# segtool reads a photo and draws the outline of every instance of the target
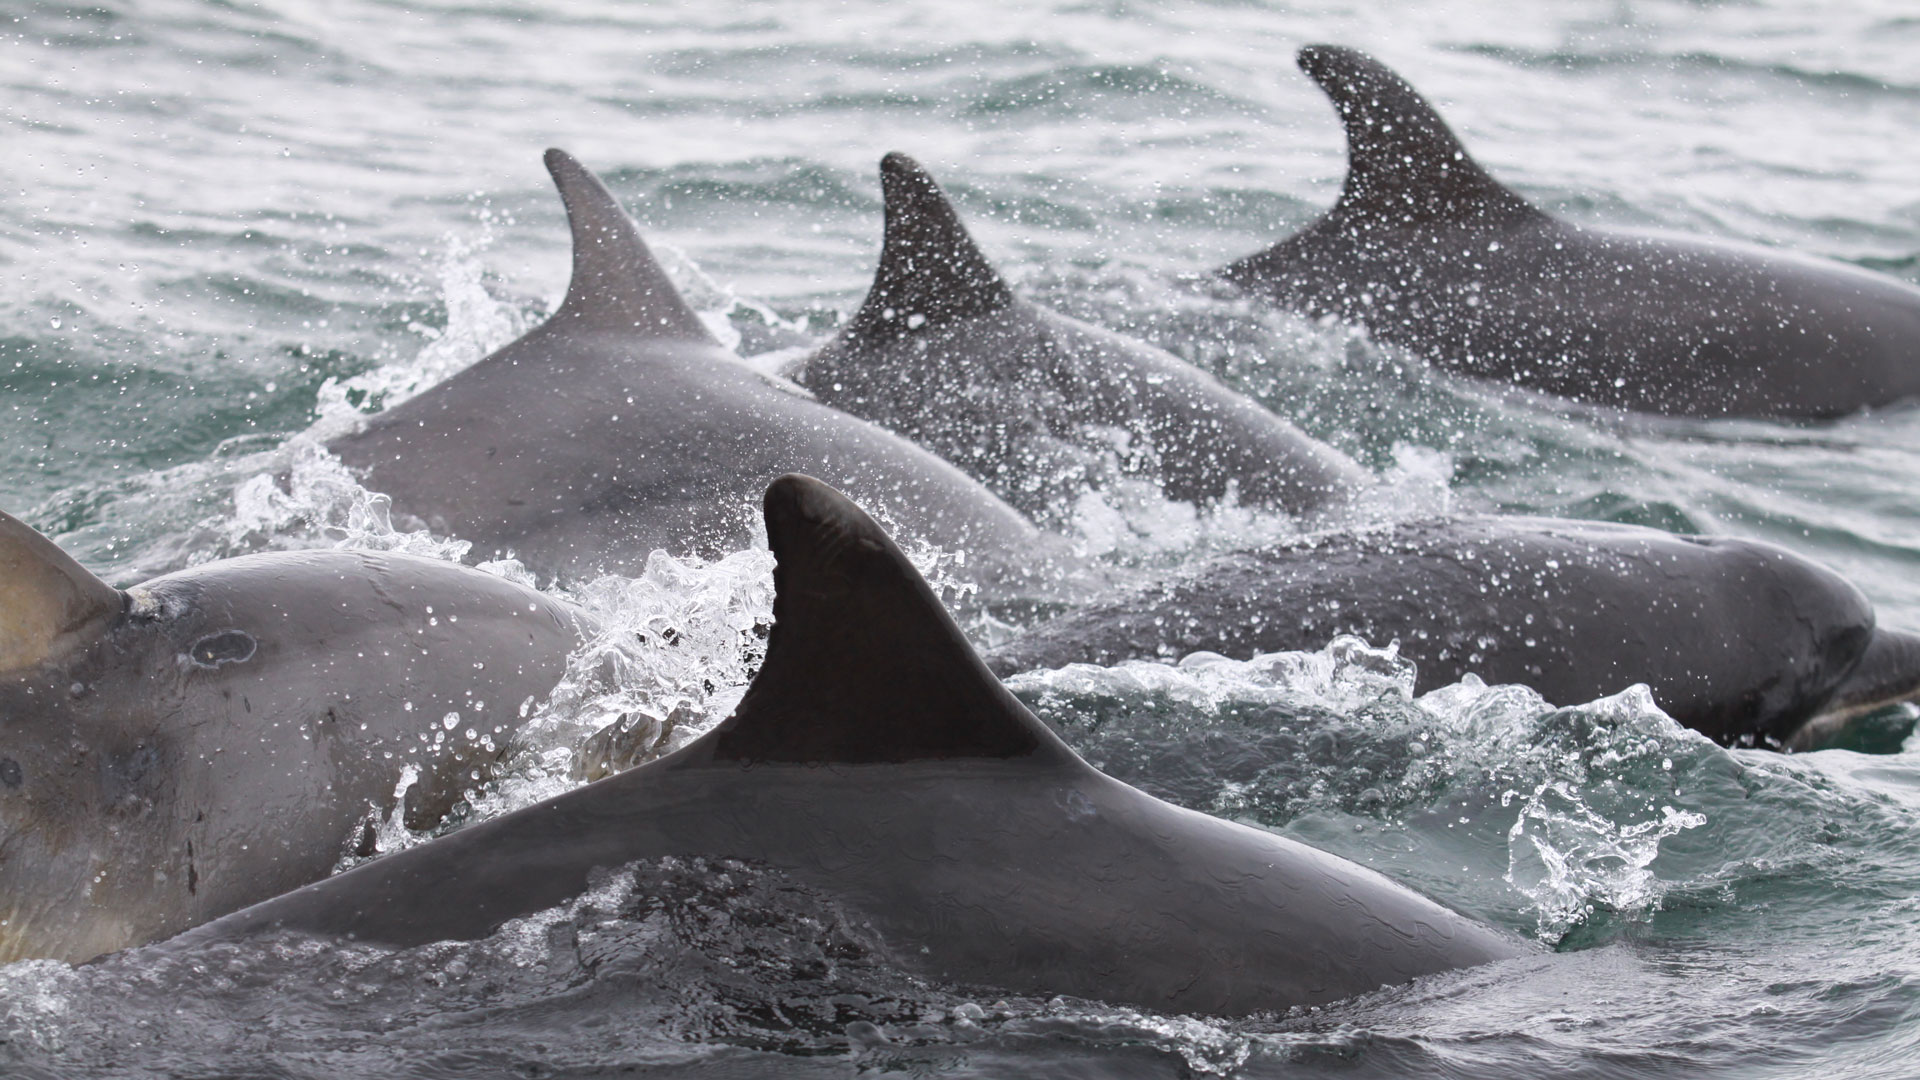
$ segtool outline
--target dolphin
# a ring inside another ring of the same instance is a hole
[[[1492,178],[1472,159],[1433,108],[1393,71],[1353,49],[1316,44],[1299,50],[1298,64],[1331,98],[1346,128],[1351,161],[1342,196],[1331,211],[1295,235],[1217,272],[1247,291],[1308,315],[1338,317],[1457,373],[1503,381],[1597,405],[1684,416],[1833,417],[1920,394],[1920,288],[1843,264],[1727,241],[1578,225],[1547,215]]]
[[[1828,569],[1768,543],[1725,537],[1682,536],[1636,526],[1515,516],[1416,521],[1379,531],[1325,534],[1207,560],[1168,581],[1061,615],[988,653],[987,662],[998,673],[1211,651],[1231,655],[1320,648],[1338,634],[1355,634],[1379,644],[1393,639],[1416,666],[1418,692],[1454,683],[1471,672],[1491,683],[1525,683],[1555,704],[1569,707],[1645,682],[1658,705],[1677,721],[1723,744],[1812,749],[1832,738],[1843,720],[1920,694],[1920,637],[1876,626],[1874,608],[1854,586]]]
[[[677,856],[743,860],[784,874],[872,928],[888,961],[928,980],[1038,994],[1072,994],[1167,1012],[1239,1015],[1321,1003],[1428,974],[1526,953],[1522,941],[1463,917],[1366,868],[1264,831],[1169,805],[1096,771],[1039,722],[987,670],[929,588],[881,528],[843,496],[811,477],[782,476],[764,494],[765,527],[777,560],[775,619],[764,664],[732,717],[676,754],[395,854],[235,914],[159,947],[171,952],[280,934],[315,935],[397,947],[486,936],[509,920],[556,906],[586,891],[595,871]]]
[[[838,335],[806,360],[797,378],[823,402],[883,425],[953,461],[1029,516],[1044,515],[1084,488],[1115,457],[1122,474],[1150,479],[1171,499],[1205,505],[1234,492],[1242,503],[1305,515],[1338,506],[1366,475],[1352,460],[1201,370],[1168,353],[1018,298],[981,252],[935,181],[907,155],[891,152],[880,163],[885,209],[884,241],[874,282],[862,305]]]
[[[513,554],[539,573],[577,579],[621,568],[636,572],[652,550],[715,555],[747,547],[755,535],[750,505],[768,478],[793,469],[812,470],[856,492],[912,539],[960,547],[988,584],[1028,579],[1059,545],[960,470],[890,432],[809,399],[805,392],[752,371],[717,341],[673,286],[612,194],[578,162],[557,148],[544,157],[568,212],[573,242],[572,280],[554,316],[511,344],[328,444],[345,464],[435,531],[474,541],[478,553]]]
[[[457,564],[372,552],[314,551],[255,554],[159,576],[124,591],[109,586],[27,525],[0,513],[0,963],[39,956],[75,962],[160,938],[328,875],[345,855],[371,848],[374,825],[397,810],[416,829],[436,823],[506,745],[528,702],[548,695],[587,625],[570,610],[532,590]]]

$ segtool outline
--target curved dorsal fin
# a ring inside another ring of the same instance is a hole
[[[81,634],[120,614],[124,595],[92,574],[44,536],[10,515],[0,512],[0,672],[31,668],[69,648]]]
[[[572,237],[572,275],[564,301],[551,322],[577,321],[599,328],[633,328],[645,336],[683,338],[717,343],[711,333],[686,303],[652,255],[633,222],[597,177],[564,151],[549,148],[543,159],[560,193],[568,215]]]
[[[1485,220],[1493,224],[1541,214],[1526,201],[1490,177],[1469,155],[1432,106],[1398,75],[1364,53],[1337,45],[1309,45],[1298,51],[1297,64],[1329,95],[1346,129],[1350,162],[1342,197],[1330,217],[1358,216],[1394,223],[1443,220]]]
[[[1078,763],[1079,759],[1013,697],[985,666],[919,573],[878,525],[842,494],[814,478],[790,474],[775,480],[764,496],[764,513],[770,545],[776,557],[774,621],[764,664],[733,715],[705,740],[713,762],[851,764],[970,758],[1029,758],[1052,764]]]
[[[883,158],[880,167],[885,210],[883,246],[874,283],[853,323],[866,328],[907,328],[907,320],[918,314],[913,326],[942,323],[998,310],[1013,302],[1013,293],[978,248],[937,183],[911,157],[894,151]]]

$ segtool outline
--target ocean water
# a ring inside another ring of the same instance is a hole
[[[603,174],[710,321],[770,371],[837,325],[865,294],[880,236],[879,155],[904,149],[940,177],[986,250],[1024,295],[1176,350],[1353,454],[1380,476],[1380,514],[1451,508],[1557,514],[1765,538],[1839,567],[1877,603],[1884,624],[1920,629],[1920,411],[1898,407],[1819,425],[1655,420],[1594,412],[1442,376],[1358,336],[1231,300],[1195,278],[1306,223],[1338,194],[1345,156],[1331,108],[1291,63],[1298,45],[1322,40],[1369,49],[1433,98],[1483,165],[1541,205],[1580,221],[1665,228],[1789,247],[1920,282],[1920,14],[1899,3],[1725,2],[1412,5],[1096,2],[938,4],[201,2],[153,0],[0,9],[0,501],[119,585],[171,568],[260,548],[346,543],[458,558],[461,539],[395,530],[385,505],[315,449],[319,439],[467,364],[539,319],[564,291],[568,235],[538,155],[560,145]],[[1638,690],[1563,710],[1520,688],[1463,683],[1419,697],[1387,644],[1343,640],[1315,653],[1027,673],[1013,687],[1100,767],[1173,801],[1278,830],[1356,859],[1543,946],[1537,957],[1425,980],[1310,1013],[1228,1022],[918,983],[842,938],[828,900],[791,893],[751,867],[670,862],[627,869],[589,898],[479,941],[395,953],[294,943],[172,962],[131,954],[82,969],[36,961],[0,968],[0,1073],[25,1076],[593,1076],[626,1070],[756,1076],[1484,1076],[1911,1075],[1920,1037],[1920,746],[1887,755],[1726,751],[1676,727]],[[770,555],[750,549],[707,564],[660,555],[642,573],[573,590],[617,629],[585,649],[500,780],[473,794],[463,817],[492,815],[571,786],[582,741],[618,716],[648,716],[659,748],[680,744],[728,711],[758,660],[748,629],[771,609]],[[1294,527],[1254,513],[1210,514],[1133,491],[1086,495],[1068,518],[1088,552],[1117,563],[1168,565]],[[633,645],[632,627],[674,628],[677,650]],[[922,562],[961,589],[964,571],[926,551]]]

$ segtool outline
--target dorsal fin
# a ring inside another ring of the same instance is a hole
[[[1387,223],[1476,220],[1497,224],[1541,215],[1526,201],[1490,177],[1471,157],[1431,105],[1397,74],[1358,50],[1329,45],[1309,45],[1298,51],[1297,64],[1329,95],[1345,127],[1349,146],[1349,168],[1341,200],[1329,216]]]
[[[774,623],[764,664],[733,715],[704,740],[714,762],[856,764],[962,758],[1033,759],[1055,765],[1080,761],[989,672],[922,577],[881,528],[846,497],[813,477],[788,475],[775,480],[764,496],[764,512],[770,546],[776,557]]]
[[[883,158],[880,167],[885,210],[883,246],[874,283],[853,323],[865,330],[909,329],[907,321],[918,315],[911,328],[948,322],[1001,309],[1014,301],[1013,293],[978,248],[937,183],[911,157],[894,151]]]
[[[672,337],[717,343],[709,330],[679,294],[642,239],[635,224],[597,177],[564,151],[549,148],[543,158],[565,204],[572,235],[572,276],[563,302],[552,322],[578,321],[596,327],[634,329],[650,337]]]
[[[30,668],[61,653],[85,633],[118,616],[124,606],[124,595],[92,574],[44,536],[11,516],[0,512],[0,672]]]

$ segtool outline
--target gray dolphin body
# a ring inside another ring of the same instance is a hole
[[[578,578],[609,570],[636,570],[654,549],[715,555],[747,547],[754,535],[752,503],[771,477],[801,468],[853,490],[909,537],[965,549],[988,583],[1029,577],[1050,543],[1026,520],[961,471],[888,431],[822,405],[745,367],[711,335],[654,260],[629,217],[593,175],[564,153],[551,149],[545,158],[567,208],[573,234],[573,278],[559,311],[525,336],[329,445],[342,460],[434,530],[473,541],[484,551],[512,552],[540,572]]]
[[[289,930],[399,946],[485,935],[510,920],[579,896],[594,869],[671,856],[723,856],[761,863],[826,896],[876,931],[891,962],[932,979],[1025,992],[1071,994],[1181,1013],[1241,1014],[1323,1002],[1433,972],[1519,954],[1526,947],[1352,863],[1275,835],[1166,804],[1093,770],[1032,716],[984,667],[930,590],[880,528],[837,492],[807,477],[782,477],[765,494],[766,528],[777,559],[775,620],[764,665],[732,718],[675,755],[370,863],[202,928],[162,947],[171,950]]]
[[[901,433],[965,469],[1027,514],[1045,514],[1117,463],[1119,473],[1151,479],[1172,499],[1209,504],[1233,489],[1243,503],[1306,514],[1340,502],[1365,475],[1354,462],[1265,408],[1167,352],[1051,311],[1016,297],[978,248],[933,179],[907,156],[895,152],[880,163],[886,214],[883,246],[873,287],[843,332],[808,359],[799,378],[820,400]]]
[[[1346,128],[1351,162],[1342,197],[1331,211],[1296,235],[1219,271],[1222,276],[1283,306],[1364,326],[1380,340],[1403,346],[1453,372],[1509,382],[1599,405],[1688,416],[1830,417],[1920,394],[1920,288],[1845,265],[1736,243],[1575,225],[1540,212],[1480,169],[1430,106],[1395,73],[1355,50],[1317,44],[1300,50],[1299,65],[1330,95]]]
[[[38,956],[76,961],[159,938],[326,876],[404,796],[405,822],[417,828],[436,822],[506,746],[528,700],[544,698],[558,681],[581,628],[569,611],[539,594],[480,571],[402,555],[325,551],[251,555],[154,578],[123,593],[105,584],[21,522],[0,514],[0,963]]]
[[[1200,649],[1241,657],[1258,652],[1319,649],[1337,634],[1355,633],[1381,646],[1394,639],[1417,667],[1417,691],[1452,684],[1471,671],[1490,683],[1525,683],[1557,705],[1575,705],[1645,682],[1668,715],[1722,743],[1812,749],[1843,719],[1920,693],[1920,637],[1876,627],[1873,608],[1857,589],[1833,572],[1769,544],[1732,538],[1678,536],[1656,530],[1595,522],[1490,517],[1406,524],[1384,532],[1324,535],[1256,552],[1217,557],[1164,584],[1063,615],[988,653],[988,665],[999,672],[1183,655]]]

